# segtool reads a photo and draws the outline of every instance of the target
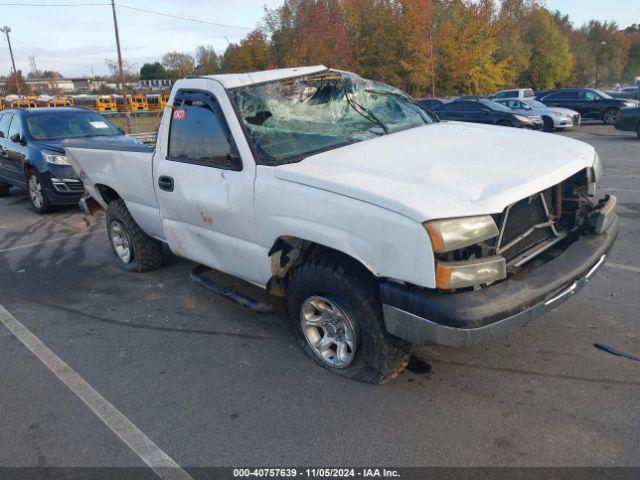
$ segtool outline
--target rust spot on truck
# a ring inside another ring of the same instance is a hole
[[[203,222],[209,225],[213,224],[212,223],[212,217],[205,212],[204,212],[199,209],[198,208],[199,215]]]

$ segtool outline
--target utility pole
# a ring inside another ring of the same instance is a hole
[[[0,32],[5,33],[9,48],[12,64],[15,82],[18,95],[20,95],[21,91],[18,77],[16,68],[10,40],[9,34],[11,30],[8,26],[4,26],[0,31]]]
[[[122,89],[123,103],[125,111],[126,133],[131,133],[132,131],[131,119],[128,102],[128,97],[126,89],[125,78],[122,59],[119,35],[115,4],[115,0],[111,0],[112,9],[117,50],[119,73]]]

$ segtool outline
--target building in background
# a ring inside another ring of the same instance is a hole
[[[168,79],[148,79],[146,80],[140,80],[138,83],[138,89],[142,90],[153,91],[161,91],[170,90],[172,86],[172,81]]]

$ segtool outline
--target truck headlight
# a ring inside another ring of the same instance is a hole
[[[423,224],[430,238],[434,253],[445,253],[478,243],[498,236],[499,232],[496,223],[490,215],[484,215],[482,216],[466,217],[450,219],[445,219],[430,221]]]
[[[506,259],[500,255],[456,262],[446,262],[438,261],[436,265],[436,288],[447,290],[475,286],[492,282],[506,278]]]
[[[592,169],[593,169],[593,175],[594,173],[593,179],[596,183],[600,181],[603,175],[603,165],[601,160],[597,152],[596,152],[594,157]]]
[[[51,164],[60,165],[71,165],[68,161],[66,156],[64,155],[52,153],[42,153],[43,157],[46,162]]]

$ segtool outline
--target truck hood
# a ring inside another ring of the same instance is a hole
[[[590,145],[561,136],[512,128],[454,122],[441,122],[395,133],[310,156],[298,163],[275,167],[275,176],[281,180],[298,183],[346,196],[396,212],[419,222],[433,219],[497,213],[502,212],[506,206],[556,184],[585,168],[593,165],[595,151]]]

